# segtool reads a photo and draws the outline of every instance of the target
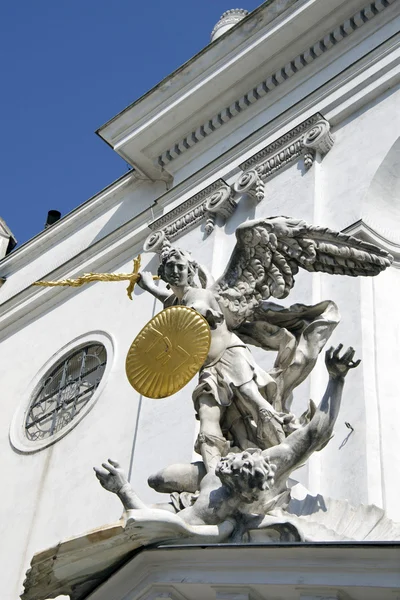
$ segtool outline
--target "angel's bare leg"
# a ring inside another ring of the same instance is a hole
[[[247,410],[242,414],[239,410],[237,405],[234,401],[226,410],[223,422],[223,431],[227,430],[230,434],[233,440],[233,444],[243,450],[256,446],[254,441],[255,436],[255,431],[253,426],[251,423],[251,411]]]
[[[196,445],[199,449],[201,454],[207,471],[214,468],[220,458],[226,454],[229,450],[229,444],[223,435],[220,425],[224,409],[220,406],[210,394],[201,394],[197,400],[199,420],[200,420],[200,432],[198,437],[198,441]]]
[[[282,425],[282,421],[280,417],[276,412],[273,407],[261,394],[255,381],[253,380],[242,385],[238,388],[240,393],[249,410],[256,409],[257,433],[258,440],[262,449],[270,447],[280,443],[285,439],[285,434]]]

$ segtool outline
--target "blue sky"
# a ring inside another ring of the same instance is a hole
[[[2,87],[0,96],[2,141],[0,152],[0,215],[12,230],[20,245],[41,231],[49,209],[58,209],[64,215],[127,171],[126,163],[94,134],[95,130],[207,45],[212,28],[224,10],[238,7],[253,10],[261,4],[261,0],[247,0],[237,6],[228,0],[150,0],[143,2],[132,0],[3,0],[0,4],[0,67]]]

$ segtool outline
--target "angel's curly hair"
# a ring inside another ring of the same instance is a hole
[[[158,274],[162,280],[166,281],[165,276],[165,267],[168,262],[172,259],[181,259],[186,261],[188,265],[188,281],[190,285],[194,285],[194,280],[197,274],[198,270],[198,266],[196,262],[191,257],[190,253],[175,247],[169,246],[162,252],[161,257],[161,261],[160,265],[158,269]]]
[[[274,479],[276,467],[267,459],[263,457],[261,449],[253,448],[245,451],[238,455],[230,452],[226,457],[221,458],[220,462],[216,467],[215,473],[224,485],[237,493],[244,502],[249,503],[257,501],[261,491],[268,489],[274,485]],[[243,460],[242,465],[232,470],[228,473],[222,472],[219,468],[220,463],[231,460],[239,455]]]

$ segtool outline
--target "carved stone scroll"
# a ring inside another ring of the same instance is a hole
[[[328,153],[334,144],[334,139],[330,132],[330,123],[324,119],[320,119],[303,137],[302,142],[305,149],[304,160],[305,167],[308,169],[313,165],[317,151],[323,157]]]
[[[142,249],[146,252],[152,252],[160,254],[164,246],[168,242],[165,232],[161,229],[151,233],[147,238]]]
[[[256,200],[258,203],[264,199],[265,185],[262,179],[258,169],[252,169],[243,173],[240,177],[238,181],[234,185],[234,191],[240,194],[246,193]]]
[[[217,190],[206,200],[207,220],[205,230],[208,235],[214,230],[216,217],[221,216],[224,222],[233,214],[236,209],[236,203],[232,198],[232,188],[226,184]]]
[[[228,186],[224,180],[220,179],[215,182],[197,194],[193,196],[166,214],[150,223],[149,228],[154,232],[149,235],[144,244],[144,250],[159,253],[161,252],[166,240],[172,240],[198,225],[202,221],[207,220],[205,230],[208,235],[214,230],[216,216],[219,215],[226,221],[233,213],[236,208],[236,203],[232,198],[232,188]]]
[[[330,124],[318,113],[302,123],[240,165],[244,172],[234,185],[234,189],[238,194],[246,193],[259,202],[265,198],[265,180],[272,176],[278,171],[303,156],[306,169],[310,168],[315,160],[316,152],[320,152],[321,156],[325,156],[333,146],[334,140],[330,132]]]

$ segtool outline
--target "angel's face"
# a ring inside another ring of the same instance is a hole
[[[175,287],[184,287],[189,285],[189,266],[187,261],[182,258],[173,257],[167,261],[164,268],[164,272],[165,280],[171,285]]]

